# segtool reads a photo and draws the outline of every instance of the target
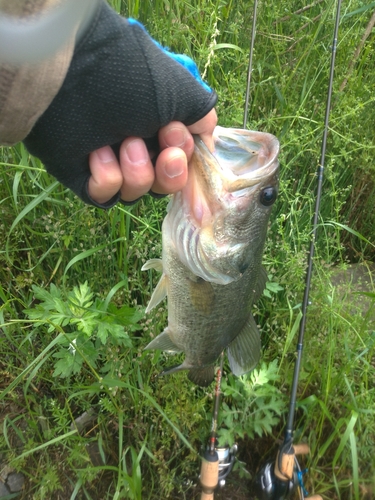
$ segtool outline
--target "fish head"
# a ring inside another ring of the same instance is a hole
[[[173,197],[166,220],[166,237],[174,247],[182,263],[195,275],[207,281],[219,284],[227,284],[242,277],[248,267],[260,265],[271,208],[276,199],[278,190],[278,164],[279,142],[273,135],[267,133],[220,127],[216,127],[214,133],[214,153],[210,152],[199,136],[195,136],[195,150],[189,165],[188,182],[184,189]]]

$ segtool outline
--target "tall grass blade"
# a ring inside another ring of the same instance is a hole
[[[76,430],[72,430],[62,435],[52,439],[32,449],[26,451],[16,457],[16,460],[21,460],[26,457],[36,452],[43,450],[48,447],[52,445],[56,444],[74,435],[79,431]]]
[[[348,13],[343,16],[343,20],[345,20],[359,14],[361,14],[367,11],[368,10],[373,9],[375,6],[375,2],[371,2],[371,3],[361,7],[353,11]]]
[[[358,418],[358,413],[354,411],[352,411],[352,415],[346,429],[344,434],[342,436],[339,445],[333,458],[332,465],[334,469],[342,453],[350,438],[351,433],[352,433]],[[338,434],[338,429],[337,432]]]
[[[9,256],[9,252],[10,236],[16,227],[28,213],[34,209],[46,199],[60,184],[56,181],[50,185],[41,193],[33,199],[33,201],[28,204],[17,216],[13,222],[8,232],[6,243],[6,255],[8,260],[10,260]]]

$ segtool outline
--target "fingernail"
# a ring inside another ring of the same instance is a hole
[[[139,139],[135,139],[128,144],[125,149],[125,153],[131,163],[138,165],[145,164],[149,160],[149,156],[148,151],[143,141]]]
[[[170,178],[174,178],[180,176],[184,171],[185,162],[180,157],[176,157],[171,159],[165,164],[164,170],[166,175]]]
[[[113,151],[109,146],[105,146],[105,147],[99,149],[95,151],[95,152],[99,159],[102,163],[108,163],[114,161],[115,161],[116,158]]]
[[[180,147],[184,145],[186,141],[186,134],[184,130],[179,128],[173,127],[175,128],[172,128],[166,133],[165,138],[165,142],[167,146],[178,147]]]

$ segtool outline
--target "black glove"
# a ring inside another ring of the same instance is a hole
[[[117,14],[103,1],[92,24],[76,48],[68,73],[61,89],[24,141],[28,150],[43,162],[47,170],[63,184],[71,189],[87,203],[106,208],[114,205],[119,199],[119,193],[102,206],[90,198],[87,188],[90,175],[88,156],[92,151],[110,144],[118,155],[118,146],[128,135],[144,138],[149,148],[158,150],[157,131],[175,119],[189,126],[204,117],[216,104],[217,96],[214,92],[204,87],[187,69],[177,62],[152,40],[141,25],[135,22],[129,22]]]

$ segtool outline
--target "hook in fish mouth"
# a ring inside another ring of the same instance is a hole
[[[204,191],[219,191],[221,186],[221,190],[227,193],[233,193],[255,186],[266,177],[272,177],[278,169],[278,163],[277,159],[280,148],[278,140],[271,134],[240,129],[228,129],[216,126],[213,136],[215,149],[212,155],[199,136],[195,138],[195,153],[199,158],[197,162],[200,170],[199,174],[205,181]]]

